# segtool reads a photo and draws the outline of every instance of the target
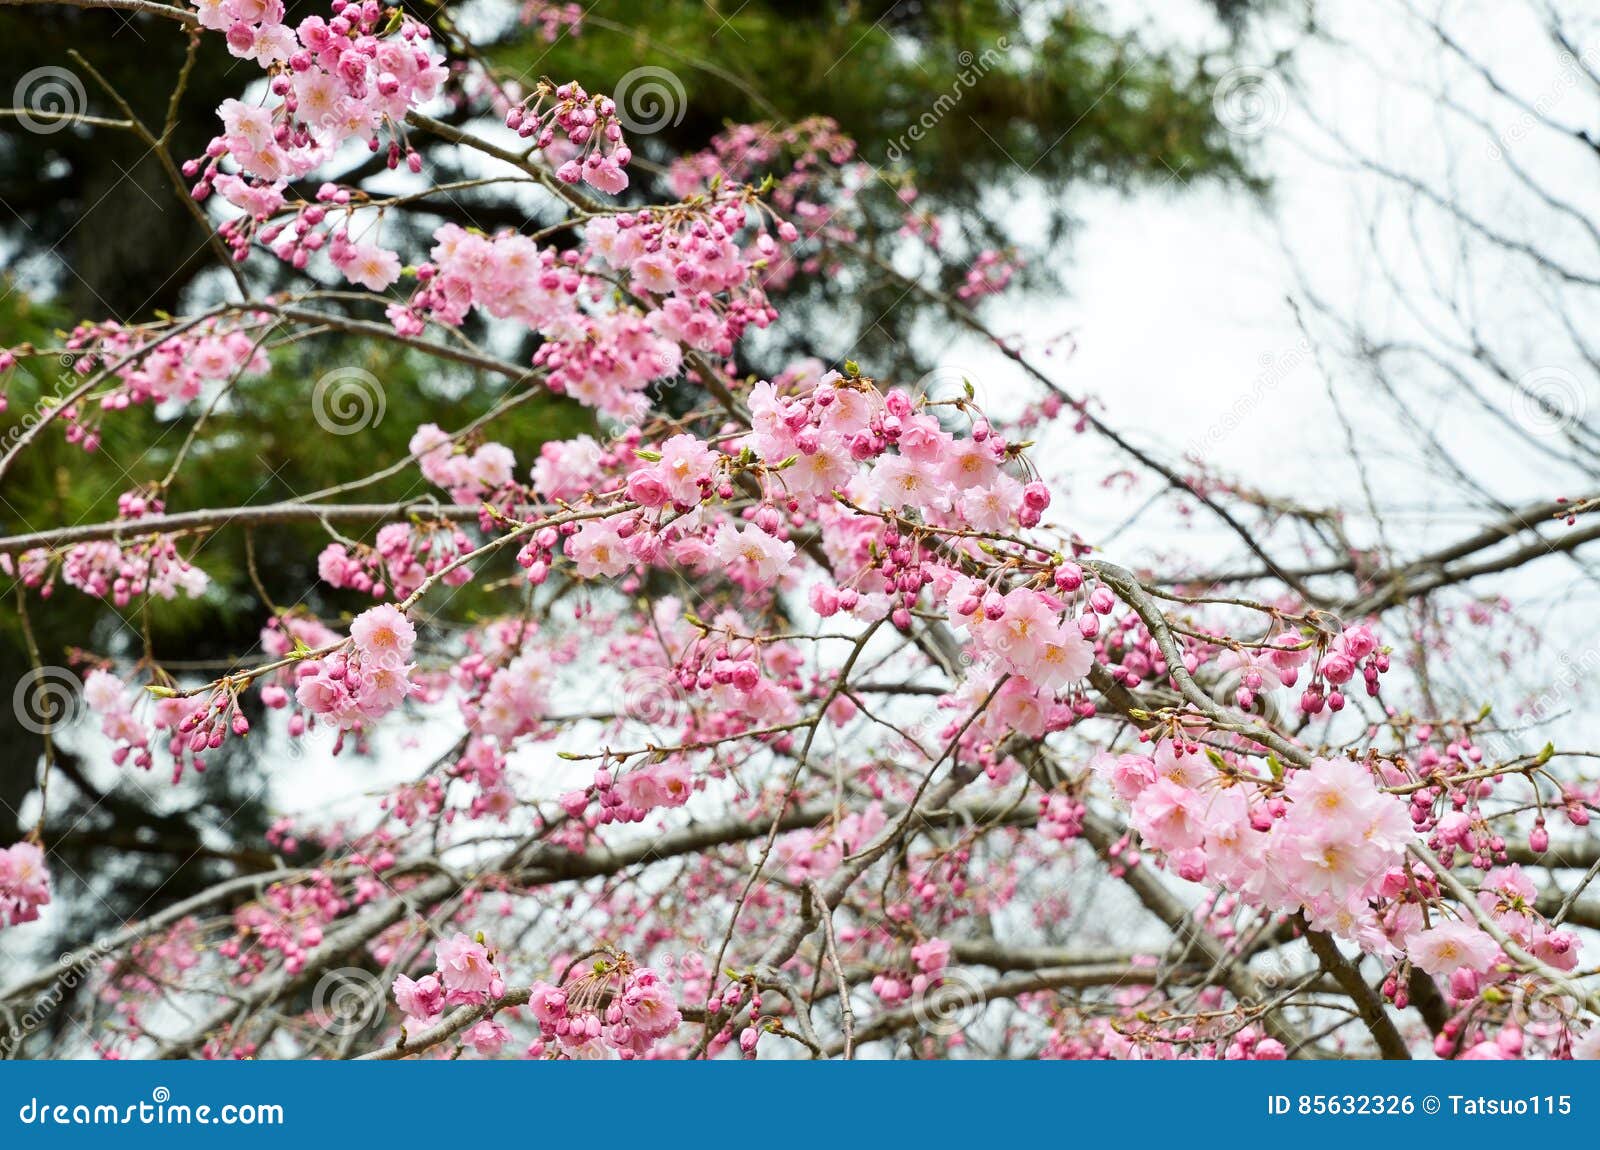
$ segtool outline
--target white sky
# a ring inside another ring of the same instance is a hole
[[[1302,295],[1300,275],[1339,316],[1360,316],[1377,336],[1437,347],[1439,319],[1429,276],[1446,282],[1516,376],[1530,371],[1591,429],[1600,426],[1600,390],[1556,320],[1549,286],[1526,261],[1475,248],[1470,277],[1453,267],[1459,233],[1424,217],[1416,232],[1392,184],[1352,170],[1324,128],[1329,125],[1362,153],[1441,188],[1453,182],[1469,211],[1507,234],[1545,246],[1588,275],[1597,274],[1596,242],[1571,221],[1531,201],[1490,148],[1496,142],[1559,197],[1600,220],[1600,187],[1590,149],[1520,122],[1392,0],[1350,0],[1318,6],[1345,47],[1300,41],[1291,79],[1270,78],[1263,92],[1278,114],[1256,141],[1261,167],[1275,181],[1270,206],[1214,186],[1166,186],[1136,193],[1078,192],[1072,206],[1082,221],[1068,260],[1069,300],[1028,298],[993,307],[996,328],[1041,339],[1071,329],[1077,351],[1064,361],[1034,358],[1070,391],[1096,396],[1109,423],[1171,463],[1202,442],[1210,465],[1251,487],[1316,506],[1348,506],[1357,542],[1375,541],[1361,514],[1363,490],[1327,394],[1331,378],[1358,440],[1373,492],[1397,550],[1406,556],[1455,538],[1496,517],[1400,429],[1312,308],[1307,311],[1317,350],[1306,344],[1285,297]],[[1484,417],[1453,379],[1434,371],[1401,371],[1404,398],[1474,479],[1508,505],[1592,491],[1594,480],[1556,464]],[[1450,33],[1489,61],[1501,83],[1554,118],[1596,130],[1597,90],[1574,65],[1564,64],[1519,2],[1445,4]],[[1548,557],[1517,577],[1472,587],[1508,591],[1545,640],[1530,676],[1477,675],[1468,690],[1503,703],[1544,682],[1562,652],[1576,663],[1597,647],[1596,585],[1567,560]],[[1088,437],[1057,433],[1037,453],[1075,480],[1069,504],[1075,525],[1092,541],[1123,522],[1139,502],[1096,489],[1113,456]],[[1199,511],[1194,531],[1174,538],[1169,518],[1147,516],[1111,541],[1112,557],[1125,560],[1239,548]],[[1203,4],[1127,0],[1112,7],[1129,24],[1182,47],[1223,43]],[[951,362],[1020,385],[1019,371],[963,338],[945,353]],[[1566,287],[1555,294],[1581,332],[1597,331],[1595,291]],[[1438,83],[1469,111],[1491,118],[1494,140],[1438,108],[1431,92]],[[1524,407],[1506,403],[1530,438],[1559,447],[1562,432]],[[1292,38],[1270,32],[1242,57],[1267,62]],[[1590,22],[1581,47],[1600,56],[1600,38]]]

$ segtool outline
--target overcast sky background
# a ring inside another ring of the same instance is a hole
[[[1596,382],[1554,317],[1559,303],[1581,332],[1600,331],[1592,288],[1551,289],[1526,260],[1474,249],[1466,272],[1455,266],[1461,229],[1441,226],[1438,213],[1412,213],[1393,183],[1354,169],[1336,137],[1379,163],[1455,193],[1474,217],[1561,254],[1568,264],[1593,274],[1597,253],[1592,237],[1518,188],[1495,146],[1592,219],[1600,219],[1596,156],[1578,142],[1529,125],[1394,0],[1348,0],[1317,6],[1333,37],[1311,41],[1273,24],[1246,49],[1265,65],[1293,44],[1290,68],[1265,74],[1243,118],[1273,189],[1268,205],[1228,188],[1188,184],[1181,172],[1160,188],[1131,194],[1080,190],[1073,204],[1082,221],[1070,252],[1068,300],[1027,298],[994,309],[1003,331],[1035,338],[1071,331],[1076,351],[1044,362],[1070,391],[1095,395],[1109,423],[1171,462],[1203,444],[1207,464],[1245,485],[1315,506],[1348,506],[1357,542],[1377,542],[1360,511],[1369,490],[1388,527],[1387,541],[1403,556],[1461,537],[1498,516],[1422,450],[1414,433],[1399,428],[1313,306],[1306,289],[1336,316],[1360,318],[1376,336],[1431,345],[1441,324],[1433,288],[1441,278],[1475,315],[1479,330],[1512,365],[1591,429],[1600,419]],[[1513,673],[1482,662],[1505,638],[1498,628],[1452,663],[1464,690],[1503,706],[1543,690],[1562,660],[1591,669],[1600,646],[1595,579],[1566,559],[1551,557],[1499,583],[1542,638],[1541,648]],[[1429,430],[1491,495],[1511,505],[1591,491],[1580,472],[1560,466],[1483,415],[1447,372],[1411,371],[1406,395]],[[1502,84],[1558,121],[1595,132],[1596,86],[1553,48],[1524,3],[1459,0],[1438,7],[1453,38],[1489,64]],[[1094,485],[1114,456],[1090,437],[1055,433],[1037,451],[1048,463],[1077,478],[1068,507],[1086,537],[1103,543],[1133,509],[1126,498],[1098,496]],[[1122,0],[1112,11],[1154,40],[1199,49],[1225,43],[1224,32],[1201,3]],[[1144,516],[1107,542],[1115,559],[1239,550],[1202,512],[1180,537],[1163,516]],[[1018,370],[964,338],[950,340],[949,360],[985,372],[1001,392],[1023,387]],[[1580,686],[1560,702],[1557,732],[1598,733]],[[1559,446],[1563,430],[1525,404],[1508,404],[1520,430],[1536,441]],[[1329,394],[1330,381],[1354,430],[1368,484],[1350,458]],[[1438,106],[1440,90],[1491,125],[1488,135]],[[1574,22],[1591,64],[1600,54],[1593,18]],[[1287,298],[1300,298],[1313,339],[1307,343]]]

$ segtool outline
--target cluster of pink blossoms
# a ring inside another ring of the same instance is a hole
[[[591,969],[559,987],[540,980],[527,991],[527,1004],[540,1033],[527,1050],[529,1057],[596,1058],[614,1053],[626,1059],[646,1056],[683,1021],[681,1014],[665,981],[653,970],[624,959],[597,961]],[[491,1007],[510,996],[492,950],[483,940],[459,932],[435,945],[436,970],[415,980],[401,973],[392,985],[408,1041],[440,1022],[450,1006]],[[487,1058],[498,1054],[511,1038],[511,1031],[491,1012],[461,1033],[461,1042]]]
[[[385,603],[362,612],[352,623],[349,648],[334,652],[329,658],[301,663],[294,699],[311,714],[325,717],[341,730],[353,729],[394,709],[412,692],[411,674],[415,628],[401,610]]]
[[[356,545],[354,553],[343,543],[329,543],[318,556],[318,576],[333,587],[356,590],[380,599],[389,593],[401,599],[411,594],[431,576],[443,572],[439,581],[447,586],[460,586],[472,580],[470,565],[449,566],[472,549],[472,543],[461,529],[444,525],[433,529],[420,525],[390,523],[379,530],[372,546]]]
[[[870,988],[887,1007],[894,1007],[940,986],[949,960],[950,942],[940,939],[928,939],[913,945],[909,951],[913,970],[910,974],[899,971],[886,971],[875,975]]]
[[[1094,763],[1120,799],[1130,804],[1132,825],[1149,845],[1166,854],[1173,869],[1185,879],[1218,881],[1270,910],[1305,910],[1314,924],[1380,952],[1394,949],[1370,904],[1381,895],[1386,876],[1403,868],[1406,846],[1417,839],[1403,802],[1379,789],[1369,769],[1345,760],[1317,760],[1311,768],[1293,771],[1281,793],[1257,799],[1248,784],[1228,786],[1198,748],[1163,739],[1151,755],[1103,756]]]
[[[193,196],[204,201],[214,189],[245,214],[224,224],[220,233],[238,260],[246,259],[256,235],[280,257],[304,268],[308,256],[330,240],[323,204],[349,201],[324,185],[316,206],[296,205],[293,225],[259,226],[287,207],[287,182],[305,177],[347,140],[360,139],[376,153],[383,129],[391,131],[388,166],[397,167],[403,154],[411,171],[421,171],[421,157],[401,140],[400,127],[408,110],[435,97],[448,74],[442,59],[431,52],[428,26],[374,0],[332,0],[330,18],[307,16],[292,28],[286,24],[283,0],[196,0],[202,26],[225,32],[231,53],[256,62],[270,74],[269,89],[275,103],[250,104],[230,98],[218,108],[224,131],[209,143],[204,159],[188,160],[182,171],[194,179]],[[397,255],[372,244],[351,243],[343,227],[331,232],[330,257],[349,280],[380,291],[399,276]],[[225,157],[237,165],[238,174],[222,169]]]
[[[630,428],[616,442],[604,445],[588,434],[582,434],[568,440],[549,440],[540,445],[539,456],[531,470],[532,486],[540,496],[549,502],[576,501],[591,490],[603,490],[598,485],[604,478],[625,475],[628,467],[636,463],[633,452],[641,441],[639,428]]]
[[[455,666],[459,678],[464,678],[469,691],[462,696],[461,711],[472,729],[497,737],[508,746],[518,735],[530,733],[549,700],[550,677],[549,660],[536,650],[516,657],[502,667],[493,667],[471,655]],[[487,683],[471,683],[481,669],[489,673]],[[479,691],[474,691],[474,686],[483,686]]]
[[[295,654],[322,649],[330,649],[338,643],[340,636],[319,621],[301,613],[271,618],[260,632],[261,647],[265,654],[276,660],[283,660]],[[280,669],[261,684],[262,703],[275,710],[289,707],[300,668],[316,660],[306,660]],[[305,719],[297,713],[291,716],[289,733],[297,738],[305,729]]]
[[[539,717],[545,713],[554,667],[566,659],[560,651],[523,650],[537,631],[532,625],[504,621],[470,637],[470,650],[457,661],[452,674],[462,689],[461,710],[470,730],[493,737],[507,747],[517,737],[533,730]]]
[[[387,313],[399,332],[415,335],[428,317],[450,325],[459,324],[472,306],[480,306],[498,318],[515,319],[545,338],[533,361],[548,370],[547,388],[618,416],[637,417],[648,403],[641,393],[653,382],[677,373],[682,353],[676,342],[657,333],[643,314],[627,309],[585,311],[579,289],[611,290],[596,280],[592,286],[576,267],[577,253],[556,254],[512,233],[487,239],[448,224],[437,233],[432,262],[418,268],[419,287],[406,303],[390,305]]]
[[[749,212],[743,197],[735,191],[723,193],[698,210],[645,211],[595,219],[587,226],[585,240],[602,267],[623,277],[636,297],[656,303],[649,317],[654,329],[691,349],[731,357],[735,344],[749,325],[764,329],[777,315],[760,286],[751,281],[754,266],[780,257],[780,243],[793,243],[799,235],[791,223],[778,222],[775,237],[763,226],[756,229],[749,249],[741,248],[739,240],[746,229]]]
[[[87,378],[103,372],[102,388],[61,408],[60,415],[66,441],[94,453],[101,443],[100,420],[107,414],[143,404],[183,403],[198,397],[208,384],[225,383],[245,375],[261,374],[268,369],[268,360],[251,330],[261,327],[267,318],[257,312],[245,316],[208,319],[172,336],[112,321],[79,324],[64,342],[72,374]],[[0,348],[0,376],[16,364],[18,357],[37,354],[29,344],[12,349]],[[68,380],[56,383],[58,394],[74,386]],[[0,391],[0,412],[6,408],[6,397]]]
[[[251,727],[241,708],[237,690],[221,684],[204,694],[180,695],[165,687],[158,691],[148,726],[135,712],[136,706],[148,698],[143,691],[130,694],[119,677],[97,668],[86,675],[83,696],[90,709],[101,718],[101,731],[113,742],[112,761],[120,766],[130,760],[140,769],[152,769],[154,761],[150,745],[152,731],[167,732],[166,744],[173,761],[173,783],[180,781],[186,760],[198,771],[205,770],[204,752],[220,748],[228,736],[243,737]]]
[[[480,937],[475,939],[457,931],[452,937],[439,942],[435,949],[436,971],[415,981],[403,974],[397,976],[393,988],[397,1004],[405,1017],[403,1023],[409,1038],[425,1030],[442,1016],[447,1006],[483,1006],[506,995],[506,984],[494,961],[494,955]],[[511,1035],[505,1026],[489,1015],[462,1034],[463,1042],[484,1056],[496,1056]]]
[[[1224,778],[1198,750],[1165,739],[1151,755],[1102,756],[1094,766],[1131,810],[1131,824],[1149,845],[1166,855],[1169,867],[1186,880],[1218,882],[1266,910],[1284,912],[1303,911],[1314,926],[1356,943],[1367,953],[1406,958],[1418,968],[1449,981],[1454,997],[1468,1001],[1504,956],[1498,944],[1472,920],[1427,918],[1417,894],[1435,889],[1430,875],[1413,872],[1406,857],[1407,846],[1421,841],[1414,815],[1400,798],[1382,791],[1371,769],[1346,759],[1315,759],[1309,768],[1293,769],[1281,787],[1264,786],[1261,779]],[[1480,899],[1502,928],[1552,967],[1571,970],[1577,961],[1577,937],[1550,929],[1531,909],[1533,886],[1513,867],[1489,872]],[[1391,998],[1404,991],[1391,984]]]
[[[381,128],[402,123],[408,108],[433,98],[448,74],[441,59],[430,52],[428,26],[402,15],[394,36],[386,35],[395,10],[372,0],[331,0],[331,19],[308,15],[293,28],[285,24],[282,0],[196,0],[202,26],[225,32],[232,54],[251,60],[272,73],[271,92],[280,102],[267,108],[226,100],[220,110],[225,131],[208,146],[206,164],[191,161],[184,174],[201,176],[194,193],[203,199],[219,172],[221,157],[228,156],[254,181],[279,189],[286,180],[304,177],[346,139],[362,139],[376,152]],[[398,163],[400,145],[392,143],[390,165]]]
[[[964,281],[955,291],[959,299],[971,300],[1002,292],[1010,283],[1016,271],[1016,258],[992,249],[981,251],[966,273]]]
[[[486,237],[449,224],[437,230],[430,261],[417,268],[418,286],[408,300],[388,306],[389,319],[402,334],[419,334],[428,318],[454,327],[476,306],[498,319],[512,319],[544,337],[533,363],[547,371],[546,387],[619,417],[638,418],[648,405],[644,389],[679,372],[685,348],[727,357],[748,326],[766,327],[776,315],[760,286],[754,282],[754,263],[776,257],[781,249],[771,234],[761,230],[748,253],[737,242],[748,214],[741,198],[728,194],[692,211],[624,213],[595,219],[586,224],[584,252],[542,248],[516,232]],[[621,279],[648,309],[596,306],[614,292],[613,279]],[[797,235],[791,225],[778,225],[780,239]],[[584,267],[583,254],[593,257],[594,268]]]
[[[97,598],[110,597],[119,608],[128,605],[136,596],[149,594],[172,601],[180,592],[190,599],[201,596],[209,584],[209,576],[179,555],[174,537],[156,534],[127,541],[100,540],[74,545],[61,553],[41,548],[22,553],[13,565],[10,555],[0,555],[0,571],[18,576],[25,587],[38,587],[43,598],[52,595],[57,575],[65,584]],[[125,493],[119,497],[119,518],[133,522],[145,514],[161,514],[163,503],[134,493]]]
[[[1065,602],[1055,596],[1021,587],[1002,594],[971,578],[959,577],[946,595],[952,619],[964,622],[973,639],[976,650],[984,658],[1050,692],[1057,693],[1084,678],[1093,663],[1093,647],[1083,633],[1084,624],[1064,622]],[[1095,617],[1091,612],[1081,617],[1091,622]]]
[[[559,151],[570,155],[557,169],[557,177],[568,183],[584,182],[609,194],[618,194],[629,186],[624,169],[633,156],[624,139],[614,100],[602,94],[591,95],[575,82],[555,85],[542,81],[531,95],[508,111],[504,122],[523,139],[532,139],[534,148],[551,153]],[[557,149],[559,131],[563,148]]]
[[[41,848],[33,842],[22,841],[0,851],[0,927],[34,921],[39,917],[40,908],[50,902],[49,877]]]
[[[1284,1043],[1265,1034],[1257,1024],[1240,1027],[1229,1017],[1221,990],[1210,986],[1199,991],[1191,1008],[1216,1012],[1216,1017],[1181,1021],[1178,1025],[1164,1026],[1152,1018],[1160,1013],[1153,1007],[1152,998],[1162,993],[1154,984],[1132,981],[1118,988],[1111,1000],[1127,1014],[1114,1020],[1101,1017],[1084,1018],[1069,1010],[1057,1015],[1061,1025],[1045,1044],[1041,1057],[1056,1059],[1281,1061],[1289,1056]],[[1147,956],[1136,960],[1135,965],[1149,965],[1153,979],[1157,966],[1155,959]]]
[[[312,872],[305,880],[271,884],[260,901],[244,905],[233,914],[234,935],[217,945],[219,954],[236,962],[246,983],[255,975],[267,970],[276,955],[290,974],[302,971],[311,952],[323,942],[324,930],[349,908],[350,902],[342,897],[335,882],[322,872]]]
[[[525,0],[519,13],[519,19],[525,24],[538,26],[542,37],[547,43],[555,43],[564,32],[572,36],[580,35],[584,12],[583,7],[576,3],[561,3],[548,0]]]
[[[714,487],[718,455],[692,435],[677,435],[666,440],[658,449],[636,450],[635,454],[651,465],[634,469],[628,476],[626,489],[629,497],[645,508],[658,509],[670,504],[679,513],[687,513],[711,495]]]
[[[67,340],[67,347],[77,353],[72,370],[82,376],[120,364],[113,372],[121,386],[104,393],[99,404],[105,410],[119,410],[136,404],[196,399],[207,384],[226,382],[240,375],[261,375],[269,369],[268,359],[253,331],[268,320],[264,315],[254,314],[244,317],[208,320],[192,329],[173,335],[151,335],[143,330],[109,322],[79,325]]]
[[[455,446],[448,435],[433,423],[419,426],[409,442],[408,450],[418,461],[421,472],[428,481],[449,491],[454,502],[463,505],[472,505],[486,501],[493,501],[496,495],[513,484],[516,461],[510,449],[498,443],[484,443],[469,451]]]
[[[1379,692],[1379,675],[1389,669],[1388,652],[1381,648],[1371,629],[1362,624],[1345,628],[1333,641],[1327,653],[1316,662],[1312,670],[1312,679],[1300,701],[1300,708],[1306,715],[1317,715],[1325,707],[1334,712],[1344,709],[1345,701],[1342,688],[1353,679],[1358,671],[1362,674],[1367,693],[1375,697]]]
[[[149,745],[149,734],[145,724],[134,715],[132,703],[122,681],[114,675],[102,669],[93,669],[84,678],[83,699],[92,711],[100,717],[102,733],[113,742],[112,761],[121,767],[132,755],[135,766],[148,770],[154,765]]]
[[[837,259],[827,249],[828,242],[851,243],[858,238],[849,210],[860,186],[871,186],[877,178],[869,165],[855,161],[856,145],[829,117],[811,117],[793,124],[767,123],[734,125],[714,138],[704,151],[674,159],[668,177],[674,195],[687,199],[726,187],[772,179],[765,197],[779,216],[793,225],[796,235],[813,242],[808,251],[780,260],[765,260],[758,270],[767,289],[783,287],[798,275],[825,272]]]
[[[558,252],[553,248],[540,248],[535,241],[519,233],[507,232],[490,237],[448,223],[435,232],[429,260],[417,267],[418,286],[404,305],[390,305],[387,315],[401,334],[420,334],[425,318],[452,326],[460,326],[474,306],[499,319],[513,319],[536,331],[579,307],[577,297],[585,282],[578,265],[581,258],[579,251]]]
[[[610,768],[597,769],[590,789],[569,792],[560,798],[563,809],[570,817],[585,819],[589,827],[616,822],[642,822],[653,809],[683,806],[687,802],[694,788],[692,774],[686,761],[676,760],[634,768],[617,780]],[[594,812],[589,811],[591,801],[598,805]]]
[[[1268,646],[1260,648],[1226,648],[1217,658],[1218,671],[1239,676],[1234,696],[1235,704],[1247,711],[1254,709],[1258,697],[1265,691],[1293,687],[1298,680],[1299,669],[1311,655],[1308,645],[1292,632],[1283,632],[1273,637]]]
[[[72,374],[86,378],[104,373],[103,388],[64,407],[60,414],[66,440],[92,453],[102,441],[98,422],[104,414],[147,403],[186,402],[199,396],[208,384],[227,382],[243,375],[264,373],[269,364],[251,331],[264,324],[266,316],[251,314],[243,317],[211,318],[172,336],[112,321],[79,324],[64,342]],[[0,350],[0,374],[14,365],[19,355],[37,354],[29,345]],[[67,391],[71,384],[57,383],[57,392]],[[5,409],[4,397],[0,394],[0,412]]]
[[[10,556],[0,556],[0,571],[18,576],[26,587],[39,588],[41,596],[48,598],[53,592],[55,579],[97,598],[110,598],[119,608],[128,605],[137,595],[152,594],[171,601],[180,593],[192,599],[201,595],[209,584],[209,575],[180,557],[172,537],[157,535],[126,544],[105,540],[75,545],[59,555],[43,548],[21,554],[13,568]]]
[[[612,1052],[625,1059],[646,1057],[682,1023],[682,1014],[666,981],[654,970],[623,959],[597,961],[591,969],[560,986],[538,981],[532,987],[528,1003],[540,1030],[540,1038],[529,1048],[529,1055],[584,1059],[601,1058]]]
[[[806,689],[801,673],[806,659],[796,646],[786,642],[758,643],[743,637],[751,634],[749,621],[739,612],[729,607],[698,626],[688,618],[682,600],[664,596],[651,614],[671,661],[666,671],[676,699],[699,703],[686,736],[723,737],[750,728],[779,726],[793,721],[800,714],[796,696]],[[643,679],[635,679],[644,689],[643,712],[662,700],[651,698],[662,681],[650,672],[660,664],[632,657],[638,652],[619,652],[621,665],[644,669]],[[780,737],[775,744],[780,749],[789,745]]]

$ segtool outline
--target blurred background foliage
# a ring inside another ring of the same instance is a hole
[[[947,238],[924,279],[953,289],[978,250],[1017,247],[1033,290],[1069,290],[1073,193],[1083,187],[1185,186],[1204,179],[1262,190],[1211,107],[1212,86],[1230,60],[1185,58],[1113,26],[1096,5],[978,0],[818,3],[801,0],[600,0],[579,34],[548,43],[509,0],[426,8],[441,25],[468,28],[496,69],[529,82],[543,75],[602,91],[636,66],[668,68],[684,87],[683,118],[634,143],[644,171],[663,172],[674,157],[702,149],[726,124],[832,116],[886,178],[862,193],[862,246],[888,252],[904,218],[895,190],[910,179]],[[1,345],[52,344],[79,319],[138,321],[216,301],[225,283],[199,229],[150,151],[131,134],[103,129],[30,134],[8,119],[0,136]],[[420,422],[458,429],[507,393],[506,381],[330,333],[276,350],[270,375],[247,380],[221,399],[167,495],[169,511],[269,502],[331,486],[398,460]],[[260,738],[231,743],[204,775],[173,791],[163,778],[122,775],[110,789],[68,752],[51,787],[48,838],[71,911],[67,933],[80,938],[137,909],[147,913],[223,874],[270,864],[259,847],[270,809]],[[69,665],[80,647],[97,656],[138,657],[146,634],[158,658],[194,668],[250,651],[269,612],[252,582],[241,531],[200,542],[196,558],[213,580],[205,599],[113,607],[67,587],[28,608],[44,664]],[[89,456],[50,429],[0,483],[0,525],[7,534],[115,517],[117,494],[163,478],[211,396],[178,413],[139,408],[106,420],[101,450]],[[66,55],[75,47],[145,121],[160,126],[188,38],[167,22],[115,12],[0,7],[0,89],[45,63],[80,74],[91,113],[119,115],[103,89]],[[926,310],[898,284],[864,268],[800,280],[785,301],[783,324],[747,368],[770,374],[801,353],[836,362],[870,331],[873,374],[897,379],[920,373],[913,335]],[[271,527],[253,533],[256,573],[275,603],[301,605],[332,621],[361,608],[364,600],[317,585],[314,559],[329,537],[318,528]],[[198,156],[215,130],[215,107],[255,78],[254,68],[231,58],[217,35],[203,37],[174,125],[172,153]],[[413,206],[384,238],[416,251],[441,220],[535,230],[539,210],[492,187]],[[385,417],[360,436],[336,437],[311,419],[310,388],[326,371],[357,365],[384,380]],[[534,399],[495,424],[526,469],[544,439],[569,437],[591,424],[588,414],[560,400]],[[0,822],[14,822],[39,774],[40,743],[0,706]],[[3,434],[58,385],[49,356],[10,374]],[[13,586],[0,599],[0,683],[18,685],[29,671]],[[966,71],[982,71],[919,141],[897,144]],[[412,133],[439,183],[462,176],[460,153]],[[364,502],[426,495],[413,469],[359,493]],[[248,271],[258,292],[288,285],[285,270],[257,254]],[[1218,17],[1235,30],[1268,0],[1213,0]],[[340,177],[395,186],[380,164],[361,160]],[[637,178],[629,196],[656,201],[666,195],[664,177]],[[452,613],[488,607],[476,586],[452,600]],[[291,20],[326,6],[293,0]],[[499,350],[524,363],[533,346]],[[346,532],[370,541],[373,527]]]
[[[1181,59],[1147,41],[1107,31],[1096,8],[1065,5],[1020,6],[1007,0],[930,3],[884,0],[827,5],[790,0],[724,5],[720,15],[699,1],[618,0],[586,18],[582,33],[549,43],[519,35],[490,53],[515,76],[573,78],[598,91],[640,65],[666,67],[683,87],[682,121],[641,141],[640,152],[663,165],[734,123],[832,117],[883,177],[860,194],[862,246],[880,255],[889,251],[906,214],[896,188],[914,183],[917,209],[937,215],[943,236],[941,258],[923,274],[926,282],[953,292],[979,251],[1018,249],[1025,258],[1017,286],[1049,291],[1063,286],[1060,252],[1073,224],[1073,188],[1080,183],[1119,188],[1211,178],[1260,189],[1213,112],[1214,62]],[[841,359],[872,329],[875,374],[915,379],[926,367],[914,353],[914,326],[925,314],[900,283],[871,267],[846,267],[842,275],[812,277],[785,300],[801,321],[785,326],[757,369],[768,374],[799,354]],[[1242,19],[1245,8],[1225,4],[1218,14]]]

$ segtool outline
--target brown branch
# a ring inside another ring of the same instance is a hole
[[[431,504],[426,502],[322,505],[283,502],[256,506],[222,508],[148,516],[140,519],[107,521],[0,538],[0,554],[14,554],[38,548],[55,549],[107,539],[127,541],[155,536],[214,530],[226,526],[256,527],[268,524],[396,520],[413,514],[452,521],[475,522],[481,514],[481,508]]]
[[[64,6],[88,10],[95,9],[107,9],[148,14],[171,20],[192,28],[200,27],[198,14],[179,7],[158,3],[153,0],[0,0],[0,6],[29,7],[41,7]]]

